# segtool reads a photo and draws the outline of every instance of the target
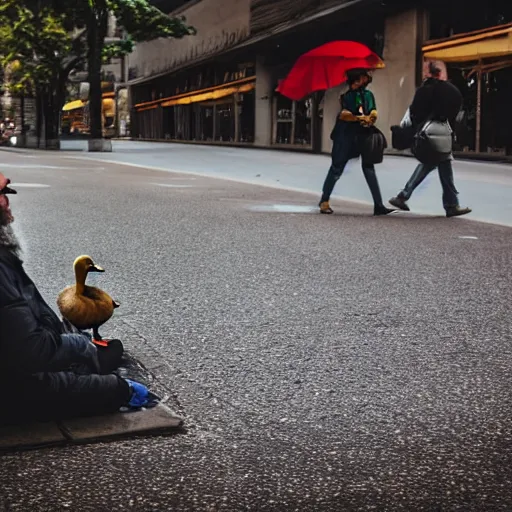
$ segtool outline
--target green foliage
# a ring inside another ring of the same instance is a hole
[[[181,38],[187,35],[195,34],[195,28],[187,26],[184,18],[170,18],[145,0],[3,0],[0,6],[0,64],[8,71],[11,92],[20,93],[32,90],[35,84],[49,84],[58,69],[66,66],[66,61],[73,61],[73,67],[80,66],[87,56],[86,32],[97,28],[99,18],[113,12],[119,25],[129,33],[128,38],[107,44],[103,43],[107,33],[99,33],[96,41],[103,58],[103,63],[128,54],[133,50],[134,42],[141,42],[163,37]]]
[[[15,94],[27,93],[33,91],[35,84],[47,85],[51,83],[64,57],[70,54],[72,47],[72,40],[68,32],[63,28],[62,16],[54,13],[51,9],[43,8],[35,13],[20,3],[14,2],[6,2],[0,9],[0,63],[5,69],[8,76],[10,91]]]
[[[101,64],[132,52],[135,42],[142,42],[160,38],[179,38],[196,33],[194,28],[187,25],[184,18],[171,18],[145,0],[0,0],[0,63],[7,71],[10,91],[16,94],[25,94],[46,88],[50,94],[57,96],[59,102],[65,91],[65,82],[72,70],[79,69],[87,61],[91,95],[91,132],[101,133]],[[118,26],[128,32],[128,37],[118,41],[105,43],[108,30],[108,20],[111,12],[116,18]]]
[[[104,63],[106,63],[115,58],[119,58],[128,54],[132,52],[134,47],[134,41],[129,37],[126,39],[124,39],[110,43],[104,45],[102,52],[102,59]]]
[[[187,35],[194,35],[196,32],[194,28],[186,25],[186,19],[182,17],[171,18],[152,5],[146,0],[107,0],[108,9],[115,14],[119,25],[125,29],[135,41],[140,42],[147,41],[158,38],[181,38]]]

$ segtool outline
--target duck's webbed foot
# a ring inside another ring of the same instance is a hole
[[[99,346],[104,346],[104,347],[108,346],[108,341],[103,339],[99,333],[99,332],[98,328],[93,328],[93,343]]]

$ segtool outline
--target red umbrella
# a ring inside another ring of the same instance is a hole
[[[277,92],[293,100],[299,100],[316,91],[325,90],[339,85],[346,81],[346,72],[351,69],[359,68],[374,69],[385,67],[383,61],[365,45],[352,41],[334,41],[316,48],[306,53],[299,58],[286,78],[278,85]]]

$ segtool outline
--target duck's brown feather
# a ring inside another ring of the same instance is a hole
[[[85,286],[84,293],[80,295],[76,293],[76,285],[65,288],[59,295],[57,303],[62,316],[79,329],[89,329],[99,327],[109,320],[112,316],[114,311],[114,301],[107,293],[96,287]]]

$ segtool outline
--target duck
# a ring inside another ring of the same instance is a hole
[[[105,270],[94,262],[90,256],[83,255],[76,258],[73,265],[76,279],[76,284],[65,288],[58,294],[57,305],[64,319],[77,328],[81,330],[92,329],[93,333],[93,342],[99,345],[105,346],[108,344],[101,336],[98,329],[111,318],[114,312],[120,305],[108,294],[104,291],[96,287],[86,286],[87,275],[91,272],[103,273]]]

